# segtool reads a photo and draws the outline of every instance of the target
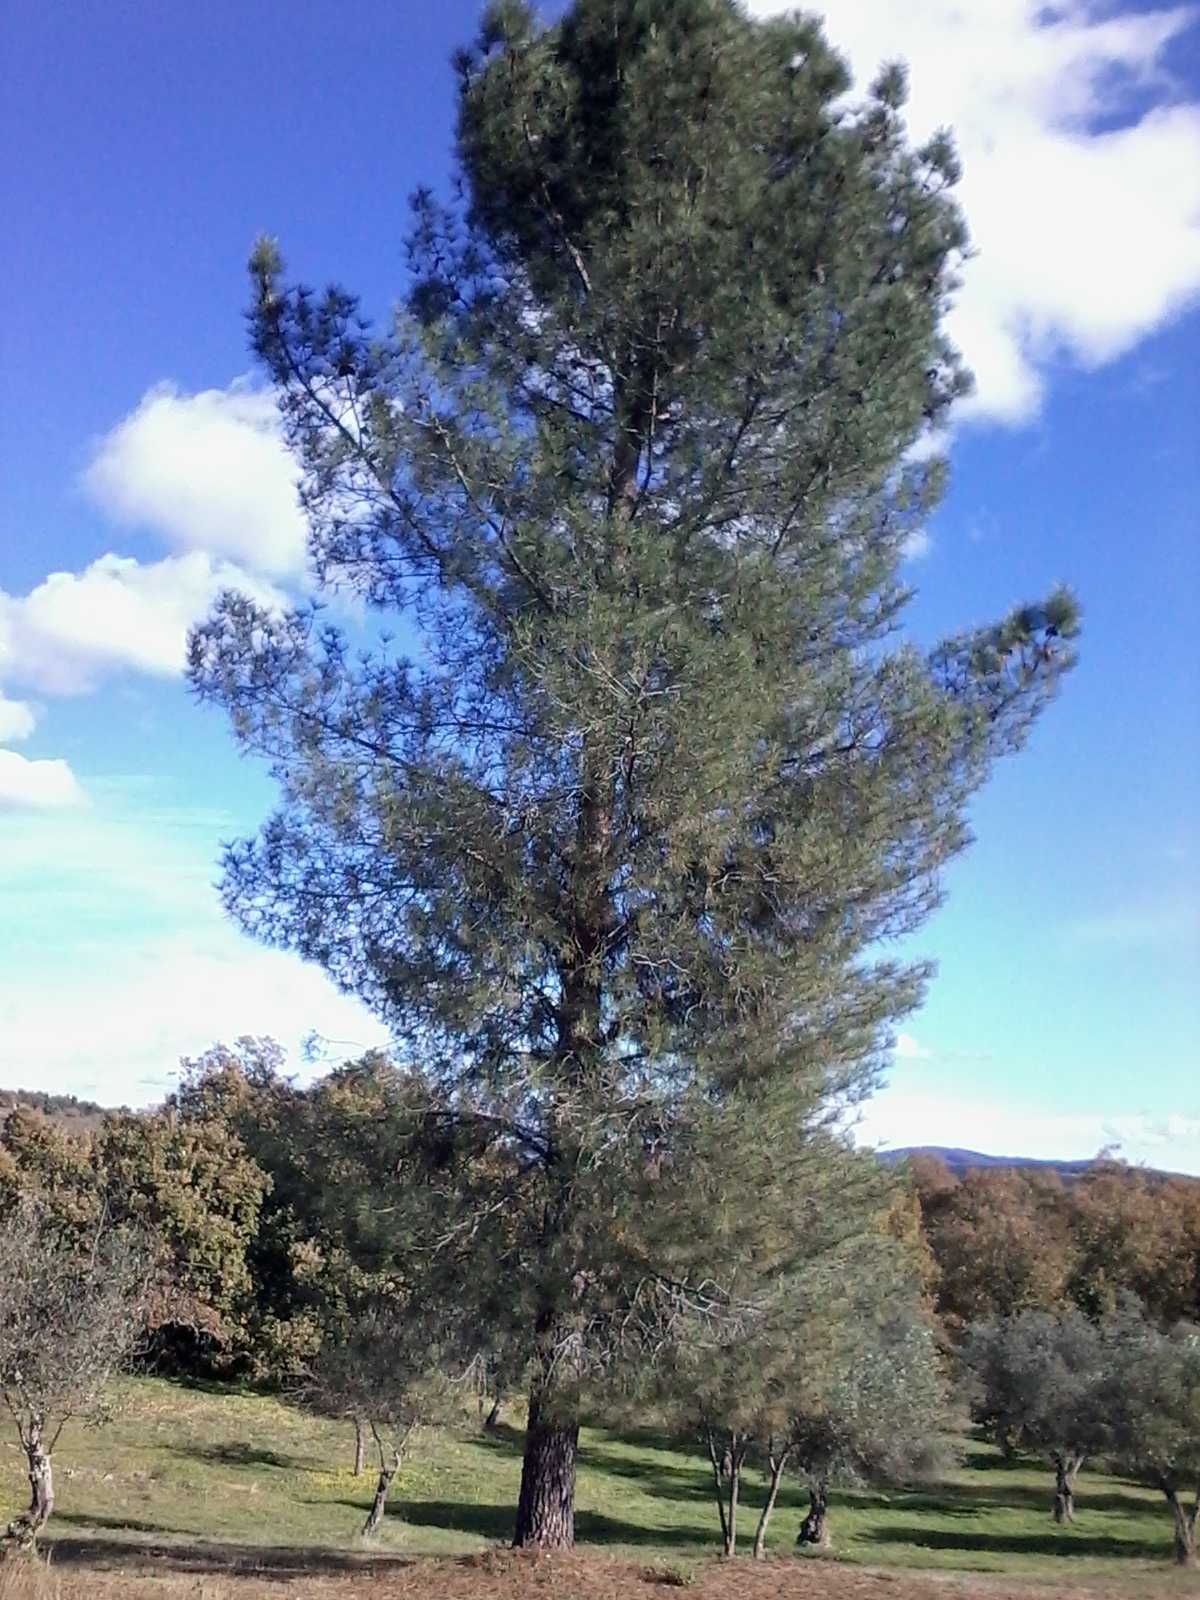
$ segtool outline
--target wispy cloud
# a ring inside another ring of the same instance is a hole
[[[1200,943],[1200,897],[1171,894],[1072,919],[1064,923],[1063,934],[1069,943],[1081,946],[1120,948],[1124,947],[1174,945],[1192,946]]]
[[[97,782],[91,810],[54,816],[34,812],[8,817],[0,837],[0,900],[23,908],[21,917],[0,925],[0,1085],[51,1084],[112,1103],[144,1103],[165,1093],[180,1058],[243,1033],[272,1034],[295,1056],[309,1030],[347,1043],[346,1052],[385,1042],[387,1032],[356,1001],[340,993],[322,971],[285,952],[263,949],[236,931],[223,914],[213,882],[218,838],[231,831],[227,814],[175,796],[169,786],[145,778]],[[43,958],[47,946],[56,952],[53,964]]]
[[[893,1049],[893,1054],[897,1059],[906,1061],[928,1059],[932,1057],[932,1052],[920,1044],[916,1038],[906,1032],[900,1032],[897,1036]]]

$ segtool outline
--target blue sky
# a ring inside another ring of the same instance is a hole
[[[213,888],[219,840],[255,826],[272,800],[264,775],[236,757],[222,721],[191,703],[179,680],[183,636],[224,581],[283,597],[304,592],[303,535],[269,400],[256,385],[244,343],[245,255],[259,230],[278,234],[292,270],[309,281],[345,280],[380,314],[402,288],[405,197],[416,182],[447,183],[453,109],[449,52],[471,34],[479,8],[459,0],[433,7],[366,0],[350,14],[295,0],[160,7],[138,0],[88,8],[17,0],[7,8],[0,99],[7,315],[0,358],[0,1082],[143,1104],[163,1094],[179,1057],[242,1032],[273,1033],[294,1051],[310,1028],[351,1048],[382,1038],[376,1023],[293,957],[253,947],[223,921]],[[910,563],[919,638],[985,618],[1063,577],[1078,589],[1087,619],[1081,666],[1021,757],[1003,766],[972,812],[978,843],[949,873],[947,905],[913,943],[941,964],[927,1003],[900,1035],[890,1085],[864,1113],[863,1137],[1081,1157],[1116,1142],[1129,1157],[1200,1172],[1200,679],[1195,640],[1200,604],[1200,454],[1200,28],[1181,10],[1066,3],[842,0],[829,30],[863,76],[895,53],[911,61],[913,131],[954,123],[967,167],[962,196],[977,243],[953,328],[979,376],[979,397],[955,420],[951,491]]]

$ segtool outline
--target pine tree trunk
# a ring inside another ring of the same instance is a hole
[[[828,1496],[826,1486],[810,1486],[810,1506],[796,1540],[798,1545],[810,1545],[816,1548],[826,1550],[830,1548],[832,1543],[828,1525]]]
[[[54,1504],[53,1472],[51,1456],[45,1448],[40,1427],[33,1427],[25,1441],[28,1480],[30,1485],[30,1504],[27,1512],[13,1520],[8,1526],[3,1543],[6,1550],[32,1551],[41,1533],[50,1519]]]
[[[755,1534],[753,1553],[755,1559],[763,1559],[765,1555],[765,1542],[768,1525],[775,1506],[782,1476],[788,1455],[786,1450],[778,1456],[769,1456],[771,1475],[768,1495],[762,1510]]]
[[[579,1426],[577,1419],[546,1418],[539,1384],[537,1379],[530,1400],[515,1530],[512,1543],[514,1547],[565,1550],[574,1548],[574,1498]]]
[[[1181,1503],[1175,1491],[1169,1489],[1166,1494],[1173,1513],[1174,1525],[1174,1553],[1176,1565],[1192,1570],[1198,1566],[1196,1543],[1197,1516],[1200,1511],[1200,1497],[1190,1513]]]
[[[362,1417],[355,1416],[354,1420],[355,1432],[355,1449],[353,1471],[354,1476],[360,1476],[364,1469],[365,1463],[366,1441]]]

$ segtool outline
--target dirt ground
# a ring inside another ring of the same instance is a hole
[[[874,1571],[842,1567],[821,1560],[641,1565],[589,1555],[541,1556],[498,1551],[456,1560],[349,1562],[344,1570],[308,1572],[290,1566],[258,1570],[190,1571],[173,1559],[169,1571],[155,1570],[154,1559],[134,1569],[90,1568],[73,1562],[36,1572],[8,1570],[0,1574],[0,1600],[178,1600],[652,1600],[672,1592],[686,1592],[697,1600],[1051,1600],[1149,1600],[1153,1597],[1200,1594],[1200,1575],[1169,1572],[1132,1574],[1118,1587],[1104,1580],[1067,1586],[985,1576]]]

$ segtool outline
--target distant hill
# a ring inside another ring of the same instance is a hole
[[[32,1109],[72,1131],[78,1132],[98,1127],[108,1109],[96,1103],[67,1094],[57,1094],[21,1089],[0,1089],[0,1125],[13,1109],[21,1108]]]
[[[1082,1160],[1058,1160],[989,1154],[955,1147],[917,1146],[877,1152],[885,1164],[892,1165],[913,1157],[924,1157],[940,1161],[957,1177],[961,1178],[967,1171],[983,1169],[1035,1169],[1055,1173],[1066,1182],[1077,1179],[1095,1165],[1095,1158]],[[1165,1178],[1187,1175],[1158,1171],[1154,1169],[1138,1169],[1151,1171],[1153,1176]]]

